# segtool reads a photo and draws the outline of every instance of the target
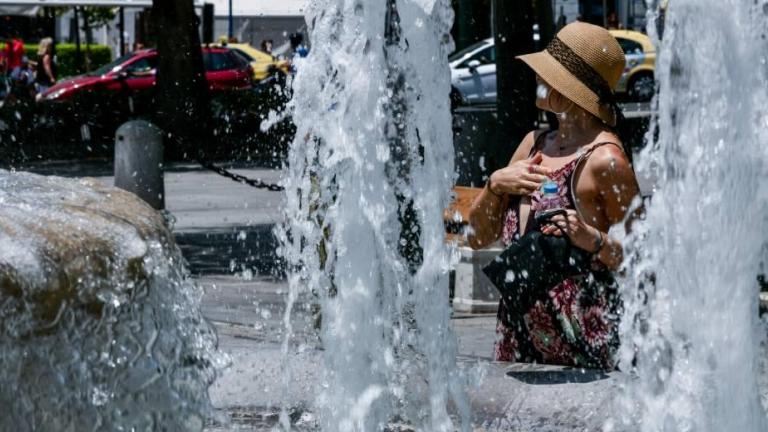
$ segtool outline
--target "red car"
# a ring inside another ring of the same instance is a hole
[[[111,90],[117,92],[128,90],[137,91],[148,89],[155,85],[155,75],[157,63],[157,53],[155,49],[147,49],[127,54],[91,72],[61,81],[41,94],[42,100],[53,101],[61,101],[71,99],[76,93],[91,91],[97,88]],[[249,63],[227,48],[209,47],[203,47],[202,51],[207,82],[210,91],[251,88],[253,84],[252,80],[253,72]]]

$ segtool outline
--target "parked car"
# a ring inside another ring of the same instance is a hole
[[[487,38],[449,56],[452,82],[452,92],[451,96],[453,104],[492,104],[496,102],[496,52],[493,38]],[[654,67],[656,58],[655,49],[648,36],[640,32],[625,30],[610,30],[611,34],[616,38],[625,53],[626,65],[622,76],[615,90],[616,94],[626,94],[632,99],[640,101],[650,100],[655,92]]]
[[[655,65],[656,57],[655,48],[648,36],[639,32],[628,30],[610,30],[611,34],[616,38],[625,53],[626,65],[615,92],[628,94],[631,99],[642,101],[649,101],[655,93]]]
[[[42,93],[42,100],[49,101],[59,101],[71,99],[75,94],[96,90],[105,90],[117,92],[146,90],[154,86],[156,81],[157,53],[156,49],[146,49],[124,55],[100,68],[88,73],[63,80]],[[251,88],[253,84],[253,71],[249,63],[240,56],[226,48],[216,47],[205,47],[202,51],[206,78],[209,90],[214,91]]]
[[[276,71],[282,72],[284,74],[288,74],[290,70],[290,66],[289,62],[279,60],[275,57],[267,53],[253,47],[249,44],[241,43],[231,43],[224,45],[248,61],[253,69],[255,82],[259,82],[267,78]]]
[[[463,104],[491,104],[496,102],[496,52],[493,38],[487,38],[449,56],[449,64],[451,69],[452,89],[452,102]]]

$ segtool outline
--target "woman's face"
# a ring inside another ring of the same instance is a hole
[[[561,113],[565,112],[573,106],[572,102],[547,84],[538,74],[536,77],[537,86],[536,95],[536,104],[537,108],[555,113]]]

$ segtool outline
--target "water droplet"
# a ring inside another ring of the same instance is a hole
[[[505,282],[512,283],[510,282],[514,282],[515,278],[515,272],[510,270],[506,272],[505,277]]]

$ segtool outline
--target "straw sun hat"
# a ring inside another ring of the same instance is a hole
[[[625,66],[625,59],[623,51],[617,41],[608,31],[601,27],[581,22],[576,22],[563,27],[544,51],[517,57],[528,65],[550,86],[577,105],[594,115],[610,126],[616,126],[619,114],[612,89],[617,85]]]

